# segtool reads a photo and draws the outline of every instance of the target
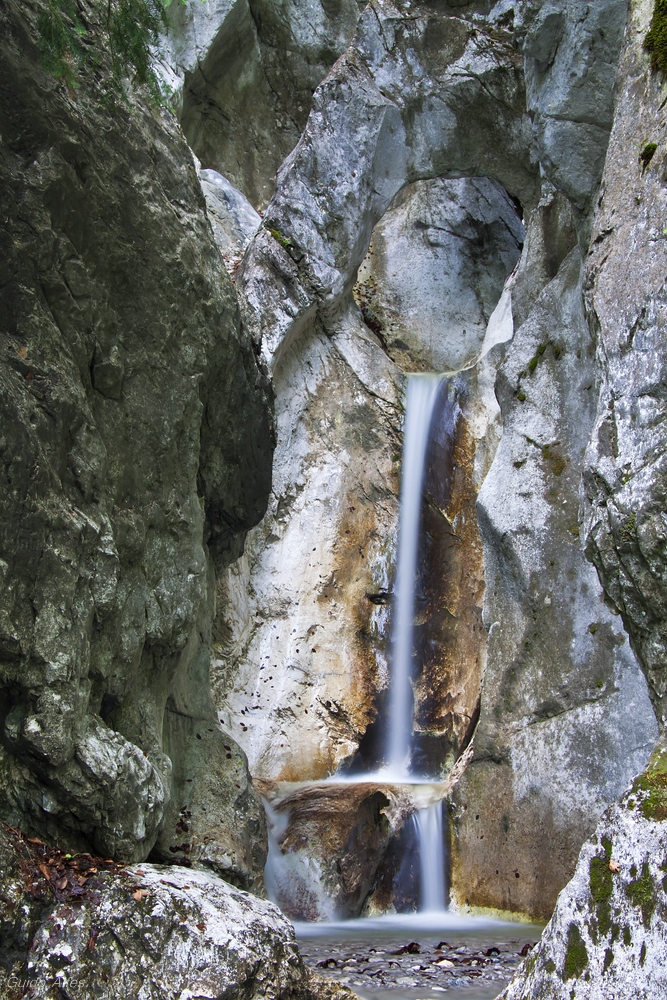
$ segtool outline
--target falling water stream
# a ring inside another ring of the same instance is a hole
[[[432,418],[444,376],[434,373],[409,374],[407,387],[400,498],[398,546],[392,636],[392,649],[385,745],[385,764],[379,772],[356,779],[394,784],[420,784],[419,778],[411,773],[411,759],[413,724],[413,690],[415,593],[417,582],[423,487]],[[446,911],[446,869],[443,828],[443,802],[439,800],[415,811],[413,819],[419,854],[420,882],[420,910],[426,914]],[[277,899],[280,889],[297,874],[291,871],[295,860],[282,855],[278,842],[287,820],[266,803],[270,845],[265,874],[269,895]],[[321,897],[320,912],[329,910],[321,892],[316,892],[317,872],[307,864],[307,870],[299,870],[299,878]]]
[[[423,483],[431,422],[443,376],[432,373],[410,375],[408,380],[401,480],[398,548],[396,577],[387,735],[387,776],[397,783],[409,776],[413,721],[412,675],[413,669],[415,594],[418,561]]]
[[[447,908],[445,843],[443,827],[443,798],[433,801],[434,782],[414,774],[411,767],[414,700],[413,696],[415,595],[419,574],[419,551],[423,489],[431,426],[438,397],[445,377],[434,373],[420,374],[408,376],[402,464],[396,575],[391,651],[391,662],[385,742],[385,764],[379,771],[351,780],[396,785],[412,784],[414,800],[426,803],[413,814],[412,822],[418,848],[420,880],[419,908],[423,914],[444,914]],[[319,882],[319,872],[314,859],[298,860],[292,855],[282,855],[279,840],[288,820],[266,803],[270,845],[265,873],[267,888],[272,898],[280,898],[295,879],[318,903],[319,912],[334,918]]]
[[[417,583],[423,484],[431,423],[443,376],[435,373],[409,375],[408,379],[402,463],[398,543],[387,734],[387,758],[386,773],[389,780],[398,783],[409,778],[413,723],[413,695],[412,690],[414,643],[415,593]],[[446,904],[444,843],[442,817],[442,800],[416,811],[414,818],[417,834],[420,869],[420,910],[429,912],[445,910]]]

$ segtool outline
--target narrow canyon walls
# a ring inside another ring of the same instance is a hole
[[[2,176],[0,470],[0,810],[4,820],[62,844],[128,860],[144,859],[153,848],[162,859],[204,860],[233,881],[260,891],[266,846],[263,810],[250,782],[243,751],[219,729],[207,685],[215,563],[221,568],[240,550],[244,533],[263,516],[270,485],[272,436],[268,386],[241,326],[233,290],[213,241],[190,152],[171,118],[134,100],[105,103],[92,81],[72,94],[42,70],[35,40],[39,5],[8,2],[0,9]]]

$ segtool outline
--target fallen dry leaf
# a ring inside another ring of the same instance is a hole
[[[136,891],[132,893],[132,896],[135,901],[140,902],[149,894],[148,890],[137,889]]]
[[[620,865],[618,861],[613,859],[609,861],[609,869],[612,873],[616,873],[620,871]]]

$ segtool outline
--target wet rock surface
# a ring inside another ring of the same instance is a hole
[[[535,944],[536,936],[522,935],[518,927],[516,933],[501,940],[497,938],[443,941],[423,939],[407,941],[403,938],[358,942],[343,940],[324,943],[315,939],[300,940],[299,947],[305,962],[309,967],[356,991],[369,1000],[374,997],[416,998],[447,993],[464,996],[472,986],[490,998],[499,992]]]

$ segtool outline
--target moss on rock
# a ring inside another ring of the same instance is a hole
[[[576,924],[571,923],[568,930],[567,943],[563,972],[563,979],[566,981],[573,978],[579,978],[588,964],[588,955],[585,944],[581,936],[579,929]]]
[[[649,865],[646,860],[642,866],[641,875],[626,886],[626,893],[633,905],[641,909],[644,926],[649,927],[656,904],[654,879],[651,874]]]
[[[667,74],[667,0],[655,0],[654,11],[650,27],[644,42],[644,47],[651,55],[651,65],[654,70],[660,70]]]
[[[649,763],[644,772],[635,779],[630,794],[635,796],[641,811],[645,818],[652,821],[663,821],[667,819],[667,754],[663,748],[658,748],[653,754]]]

